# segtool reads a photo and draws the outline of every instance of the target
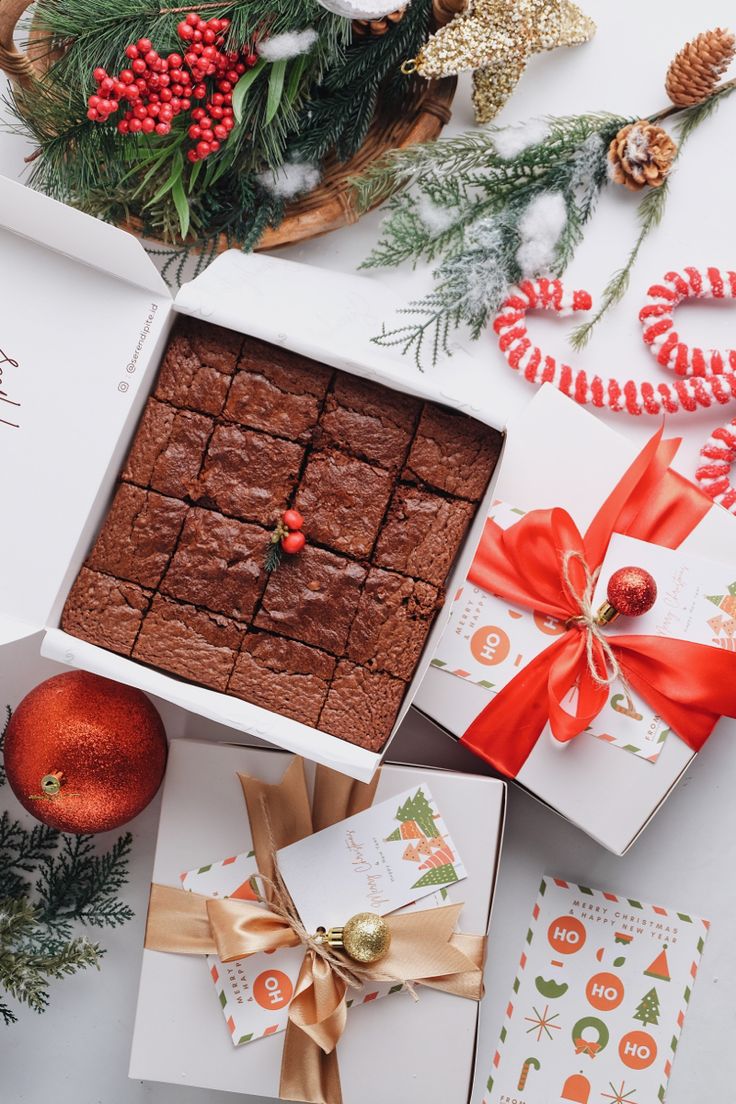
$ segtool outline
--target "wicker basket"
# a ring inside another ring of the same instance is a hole
[[[457,80],[453,77],[420,85],[415,96],[400,118],[380,109],[362,146],[348,162],[328,161],[321,183],[311,192],[289,206],[279,227],[265,231],[257,249],[269,249],[314,237],[354,222],[359,218],[349,181],[387,151],[435,139],[449,120]],[[25,53],[15,46],[14,36],[18,22],[33,0],[0,0],[0,70],[4,70],[13,81],[28,86],[49,67],[50,57],[37,26],[32,23]],[[434,0],[435,21],[438,25],[448,21],[456,10],[462,10],[466,0]],[[123,227],[136,234],[140,232],[140,225],[133,221]],[[221,251],[229,246],[224,235],[219,244]]]

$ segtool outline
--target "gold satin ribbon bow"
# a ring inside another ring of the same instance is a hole
[[[152,884],[145,941],[147,949],[184,954],[216,954],[224,963],[285,946],[304,945],[305,955],[291,1002],[283,1052],[279,1093],[280,1099],[318,1104],[342,1104],[336,1048],[347,1021],[347,990],[367,980],[418,983],[475,1001],[483,996],[482,974],[486,937],[454,932],[462,904],[385,917],[392,936],[388,955],[368,967],[318,941],[305,930],[278,871],[275,851],[371,806],[379,777],[365,785],[325,768],[317,767],[313,804],[310,809],[303,759],[295,758],[278,784],[272,785],[239,773],[247,807],[260,879],[264,887],[265,906],[233,898],[210,898],[181,889]],[[338,923],[347,917],[326,918]]]

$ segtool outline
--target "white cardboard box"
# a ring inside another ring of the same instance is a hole
[[[133,1078],[276,1097],[284,1035],[274,1035],[234,1048],[204,958],[144,950],[129,1075]],[[421,1101],[425,1104],[462,1104],[471,1098],[480,1005],[475,1002],[420,987],[418,1003],[405,993],[351,1009],[338,1052],[344,1099],[352,1104],[373,1104],[377,1101]],[[273,782],[278,781],[290,759],[277,751],[177,739],[172,742],[164,789],[153,876],[157,883],[178,885],[180,872],[248,848],[250,836],[244,802],[236,771],[244,771]],[[379,802],[423,781],[429,784],[468,871],[468,878],[452,887],[452,900],[464,902],[459,929],[479,934],[488,928],[502,839],[505,804],[505,784],[491,778],[420,768],[388,765],[383,767],[375,800]]]
[[[365,780],[370,778],[383,757],[230,696],[192,685],[65,634],[57,628],[64,601],[103,518],[177,311],[279,344],[351,372],[463,410],[494,425],[489,411],[408,371],[399,356],[370,343],[388,307],[377,283],[268,257],[226,253],[173,299],[136,238],[0,177],[0,465],[5,473],[3,492],[4,516],[16,520],[0,554],[0,644],[46,628],[41,652],[52,659],[128,683],[199,714]],[[446,618],[439,615],[396,722],[394,732],[411,704]],[[482,505],[452,580],[463,579],[486,513]]]
[[[515,781],[617,855],[627,852],[693,760],[695,754],[673,733],[669,735],[657,762],[653,764],[583,733],[567,745],[559,745],[545,729]],[[523,412],[509,422],[504,453],[496,481],[496,496],[524,511],[560,506],[569,512],[582,532],[636,455],[637,447],[549,385],[545,385]],[[413,705],[458,739],[492,698],[488,690],[431,667]],[[736,564],[736,519],[715,504],[681,546],[694,553]]]

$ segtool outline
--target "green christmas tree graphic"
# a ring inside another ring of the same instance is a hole
[[[657,993],[656,988],[652,988],[642,999],[638,1006],[633,1018],[645,1025],[651,1024],[658,1025],[659,1021],[660,1010],[659,997]]]
[[[412,888],[417,888],[438,885],[442,886],[459,880],[455,868],[452,863],[447,863],[429,870],[417,881],[413,884]]]
[[[396,817],[400,822],[414,821],[427,838],[431,838],[436,835],[436,827],[432,807],[426,798],[421,787],[415,795],[408,798],[397,810]],[[390,841],[402,839],[401,829],[397,827],[386,839]]]

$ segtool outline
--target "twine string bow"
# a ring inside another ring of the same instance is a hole
[[[574,550],[568,550],[564,553],[562,572],[564,583],[570,594],[579,605],[581,613],[569,617],[565,623],[566,628],[578,627],[585,635],[585,647],[588,672],[595,683],[602,687],[608,688],[618,681],[626,682],[615,652],[603,632],[593,604],[593,598],[601,567],[591,571],[581,553]],[[571,568],[573,562],[578,564],[584,579],[582,590],[576,589]],[[602,655],[604,668],[602,674],[596,653],[596,644]]]

